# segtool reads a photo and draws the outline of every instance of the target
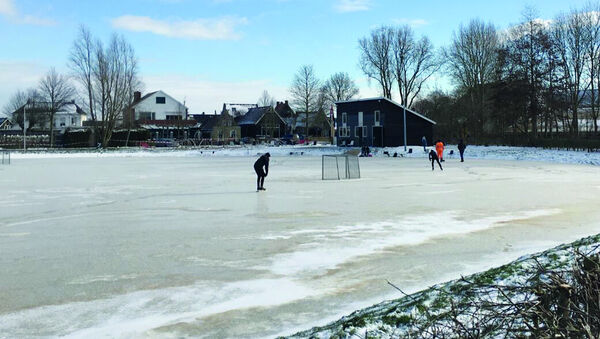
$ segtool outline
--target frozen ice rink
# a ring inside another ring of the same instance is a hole
[[[0,169],[0,336],[15,337],[50,336],[103,337],[272,337],[323,324],[361,307],[401,295],[385,283],[388,279],[408,292],[513,260],[520,255],[600,232],[600,175],[596,166],[489,160],[446,161],[444,171],[432,171],[426,159],[388,158],[360,158],[362,179],[347,181],[321,181],[321,158],[317,156],[273,156],[265,192],[255,192],[254,157],[187,156],[13,159],[13,163]]]

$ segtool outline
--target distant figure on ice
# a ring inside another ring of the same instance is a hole
[[[425,154],[427,151],[426,146],[427,148],[427,140],[425,136],[422,136],[421,143],[422,141],[422,145],[424,149]]]
[[[440,162],[438,157],[435,151],[433,150],[432,149],[429,153],[429,160],[431,161],[432,169],[433,172],[434,168],[434,164],[437,160],[438,166],[439,164],[440,170],[444,171],[443,170],[443,169]]]
[[[440,162],[442,162],[444,161],[443,157],[444,145],[442,141],[440,140],[439,140],[435,143],[436,153],[437,151],[437,156]]]
[[[266,190],[264,187],[264,180],[265,178],[268,174],[268,169],[269,165],[270,153],[266,153],[257,159],[257,160],[254,164],[254,168],[257,175],[257,191]],[[263,169],[264,166],[264,171]]]
[[[361,148],[361,152],[359,156],[362,157],[369,157],[371,156],[370,152],[370,148],[367,146],[362,146]]]
[[[464,142],[461,138],[458,144],[458,149],[460,154],[461,160],[461,162],[464,162],[464,152],[466,148],[466,144]]]

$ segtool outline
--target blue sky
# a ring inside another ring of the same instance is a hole
[[[419,1],[397,0],[116,0],[95,1],[57,0],[0,0],[0,86],[0,108],[14,91],[36,85],[40,77],[52,66],[65,73],[69,51],[80,24],[88,26],[94,35],[106,42],[113,32],[124,35],[134,47],[139,58],[141,75],[146,92],[161,89],[187,104],[191,113],[210,112],[220,109],[223,102],[254,103],[265,89],[278,100],[289,99],[288,88],[297,69],[304,64],[313,64],[318,76],[324,79],[336,72],[348,72],[361,88],[361,97],[377,96],[379,92],[374,83],[369,84],[358,68],[358,39],[367,35],[372,29],[382,25],[407,24],[413,27],[417,35],[428,35],[436,48],[447,45],[460,24],[467,24],[473,17],[494,23],[500,30],[519,22],[524,6],[535,6],[541,19],[551,19],[561,12],[583,7],[587,0],[502,0],[467,0],[461,1],[423,0]],[[429,88],[450,86],[447,78],[429,82]]]

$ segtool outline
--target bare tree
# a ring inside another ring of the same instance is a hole
[[[54,143],[54,134],[55,114],[67,104],[72,101],[75,94],[75,91],[70,82],[68,77],[59,73],[52,67],[49,72],[41,79],[39,86],[39,91],[41,96],[45,102],[48,112],[48,117],[50,124],[50,147],[53,147]]]
[[[314,111],[318,103],[320,91],[320,81],[316,76],[312,65],[302,65],[295,75],[290,90],[292,97],[297,108],[296,110],[305,112],[305,132],[308,136],[309,112]]]
[[[264,90],[259,99],[257,103],[258,106],[261,107],[269,106],[273,107],[275,105],[275,101],[274,97],[270,96],[270,95],[267,90]]]
[[[363,38],[359,40],[359,46],[361,55],[359,65],[364,74],[370,79],[377,81],[381,87],[383,97],[392,99],[392,89],[394,78],[394,74],[391,59],[394,36],[393,30],[389,27],[381,27],[371,32],[370,36]]]
[[[3,113],[10,118],[12,122],[17,123],[21,128],[25,128],[24,120],[24,108],[27,110],[26,119],[28,123],[27,128],[28,131],[34,127],[45,123],[47,120],[45,109],[39,109],[43,107],[42,100],[38,91],[34,88],[23,91],[19,90],[11,96],[6,104],[3,108]]]
[[[532,132],[535,138],[538,130],[538,119],[542,113],[542,96],[544,88],[550,73],[550,59],[551,43],[549,32],[544,23],[537,19],[537,12],[532,8],[526,8],[523,14],[523,21],[508,30],[504,51],[506,58],[505,67],[504,82],[512,85],[522,92],[524,105],[523,110],[524,114],[517,115],[523,125],[523,131],[527,133]],[[517,103],[520,100],[512,100]],[[517,124],[513,123],[513,128]]]
[[[86,104],[87,111],[90,115],[91,120],[95,123],[97,121],[97,117],[95,113],[94,96],[94,82],[93,73],[95,65],[97,61],[95,58],[97,45],[94,40],[88,28],[82,25],[79,29],[79,35],[74,42],[71,51],[69,61],[69,66],[74,73],[74,77],[82,87]]]
[[[359,94],[359,90],[354,82],[347,73],[339,72],[334,74],[327,80],[323,86],[322,90],[326,104],[331,105],[337,102],[350,100],[355,97]]]
[[[448,62],[450,74],[454,80],[465,92],[469,93],[471,104],[471,117],[475,122],[479,133],[483,133],[485,115],[486,85],[490,83],[493,79],[497,54],[499,43],[496,30],[492,24],[486,24],[479,20],[472,20],[467,27],[461,25],[458,32],[454,34],[453,40],[445,55]]]
[[[392,45],[392,63],[400,97],[400,103],[405,106],[411,108],[415,99],[419,94],[424,84],[433,74],[439,70],[442,64],[436,57],[433,47],[430,41],[427,37],[422,37],[419,41],[415,40],[413,30],[407,25],[393,29],[394,34]]]
[[[593,123],[594,132],[598,133],[598,119],[600,115],[600,110],[598,107],[598,91],[600,88],[600,3],[589,3],[584,10],[583,15],[583,21],[585,36],[587,41],[586,45],[588,62],[587,62],[590,85],[590,117]]]
[[[581,11],[573,11],[567,15],[560,15],[555,21],[552,32],[554,41],[557,47],[558,53],[561,59],[562,71],[567,90],[571,115],[570,131],[576,136],[579,132],[579,106],[590,86],[590,82],[585,80],[585,70],[587,58],[587,44],[585,24],[585,18]]]
[[[101,120],[101,132],[102,144],[104,147],[108,146],[112,133],[120,118],[124,118],[125,111],[133,101],[133,94],[141,85],[138,75],[138,69],[137,60],[132,46],[121,36],[113,35],[110,43],[105,50],[99,48],[97,52],[97,58],[98,62],[95,72],[96,81],[98,84],[96,92],[96,100],[99,104]]]
[[[101,41],[93,39],[86,27],[81,27],[79,36],[75,41],[73,45],[69,64],[83,90],[94,127],[103,148],[108,146],[113,132],[120,119],[124,119],[128,107],[133,101],[133,93],[142,87],[138,74],[138,63],[132,46],[121,36],[113,35],[108,46],[105,47]]]

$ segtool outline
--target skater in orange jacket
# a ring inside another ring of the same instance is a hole
[[[442,162],[444,161],[443,157],[444,145],[442,141],[440,140],[439,140],[435,143],[435,147],[436,149],[437,155],[440,161]]]

